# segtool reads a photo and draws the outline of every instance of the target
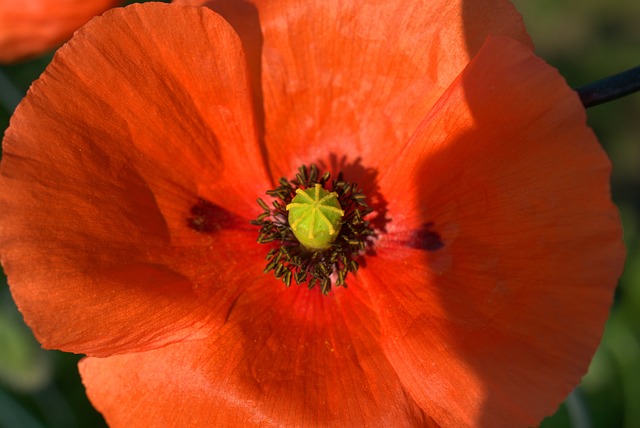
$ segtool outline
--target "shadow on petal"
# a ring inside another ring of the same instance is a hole
[[[447,343],[448,362],[459,369],[446,371],[453,389],[466,384],[464,392],[453,393],[470,410],[471,421],[480,426],[497,426],[509,420],[532,426],[554,411],[581,378],[600,340],[624,257],[619,219],[609,193],[610,164],[591,131],[586,127],[584,110],[577,97],[557,73],[531,54],[525,47],[507,39],[491,38],[461,77],[459,94],[450,94],[452,98],[463,96],[465,106],[451,116],[451,122],[465,125],[424,162],[417,177],[437,177],[442,186],[421,199],[420,211],[438,226],[454,223],[459,234],[443,250],[452,255],[452,270],[433,279],[444,311],[448,314],[443,340]]]

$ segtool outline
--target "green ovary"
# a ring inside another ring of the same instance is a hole
[[[289,212],[288,218],[289,224],[295,236],[304,247],[313,250],[322,250],[328,248],[338,235],[342,224],[341,220],[344,215],[338,200],[338,195],[334,192],[329,192],[316,183],[315,187],[304,190],[297,189],[296,194],[291,203],[285,207]]]

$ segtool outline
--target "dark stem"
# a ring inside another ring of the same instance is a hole
[[[637,91],[640,91],[640,66],[631,69],[578,88],[577,91],[583,104],[586,108],[594,106],[623,97]]]

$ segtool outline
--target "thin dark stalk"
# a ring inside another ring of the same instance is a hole
[[[586,108],[594,106],[613,100],[617,99],[635,92],[640,91],[640,66],[631,69],[578,88],[577,91],[583,104]]]

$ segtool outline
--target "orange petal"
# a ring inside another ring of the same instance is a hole
[[[209,10],[150,3],[111,11],[84,27],[58,54],[15,112],[4,138],[0,183],[0,252],[16,302],[41,342],[48,347],[96,355],[152,348],[207,331],[223,320],[240,284],[262,274],[237,267],[248,260],[263,263],[264,252],[255,245],[256,232],[247,222],[261,211],[254,199],[267,188],[268,182],[254,133],[248,77],[239,40],[227,23]],[[208,44],[193,41],[216,40]]]
[[[291,177],[300,165],[316,162],[330,163],[327,152],[339,158],[345,154],[351,163],[361,156],[364,165],[384,169],[394,158],[435,102],[477,51],[489,34],[508,35],[530,44],[521,18],[510,2],[499,0],[476,1],[450,0],[416,0],[346,2],[339,0],[259,0],[237,2],[180,0],[188,4],[205,4],[227,17],[248,45],[262,46],[255,54],[261,54],[262,95],[264,99],[265,135],[273,177]],[[244,23],[259,20],[263,34],[249,34]],[[348,177],[360,183],[360,177]]]
[[[609,196],[610,163],[585,121],[585,114],[578,98],[554,69],[532,55],[528,48],[506,38],[491,38],[466,70],[445,93],[392,170],[381,177],[380,184],[390,207],[390,235],[378,243],[378,257],[369,258],[362,274],[382,317],[383,349],[409,392],[427,413],[443,426],[532,426],[551,413],[580,380],[598,344],[624,260],[619,216]]]
[[[55,47],[70,38],[73,32],[95,16],[123,2],[122,0],[1,0],[0,5],[0,63],[6,63],[24,59],[43,53]]]
[[[214,338],[185,342],[145,353],[111,357],[104,359],[88,358],[81,363],[80,369],[90,399],[112,427],[182,426],[186,416],[191,426],[271,426],[286,427],[309,426],[426,426],[426,418],[404,392],[397,378],[377,344],[378,324],[367,302],[343,289],[335,291],[328,297],[322,296],[317,288],[311,291],[297,286],[286,289],[272,279],[262,281],[237,304],[228,322]]]

